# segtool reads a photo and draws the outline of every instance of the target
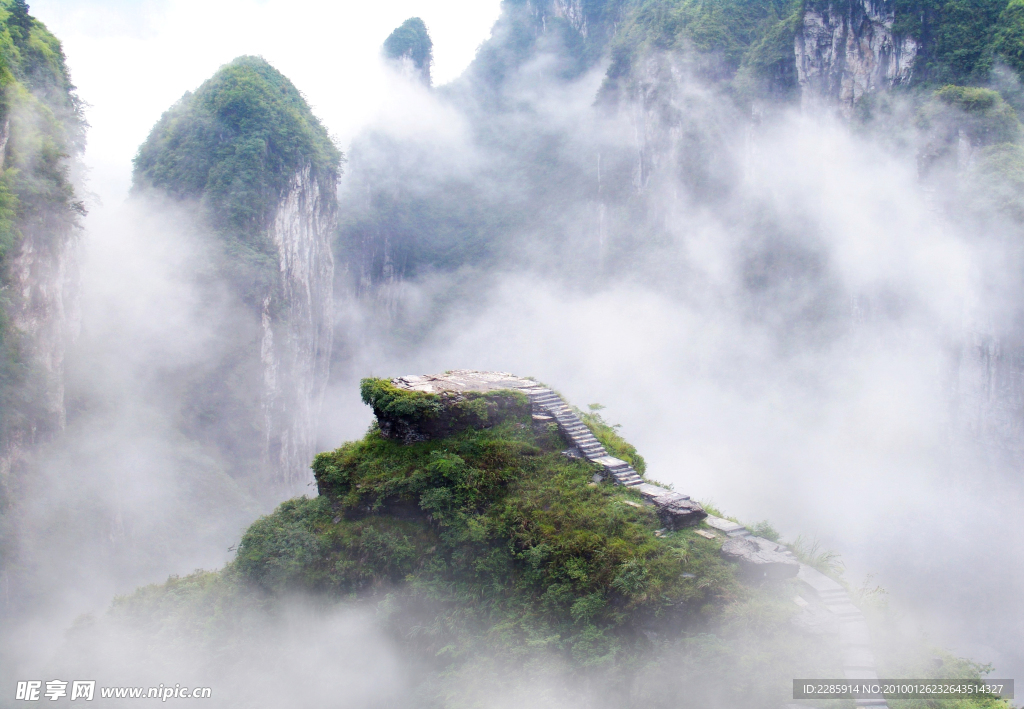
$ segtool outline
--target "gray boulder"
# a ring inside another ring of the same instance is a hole
[[[668,530],[674,531],[687,527],[693,527],[708,516],[701,506],[688,496],[646,483],[642,483],[633,487],[647,500],[655,506],[660,520]]]
[[[801,568],[799,562],[784,553],[784,547],[761,537],[736,537],[728,540],[723,544],[721,551],[722,558],[739,563],[742,573],[754,578],[783,579],[795,577]]]

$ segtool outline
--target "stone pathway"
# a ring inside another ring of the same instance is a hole
[[[602,466],[608,475],[620,484],[631,487],[645,484],[634,468],[624,461],[609,455],[606,450],[589,429],[564,401],[551,390],[538,386],[519,389],[529,397],[534,408],[552,416],[564,435],[587,459]]]
[[[878,680],[874,658],[871,650],[869,629],[862,613],[853,603],[846,590],[841,584],[811,567],[798,561],[791,551],[786,550],[781,553],[800,563],[796,578],[801,584],[801,593],[794,600],[808,618],[810,632],[838,632],[842,656],[844,678],[850,680]],[[704,520],[708,525],[722,532],[728,537],[754,538],[745,527],[729,520],[710,515]],[[888,709],[884,697],[855,700],[858,707],[870,707],[874,709]],[[794,708],[811,709],[805,705],[786,705]],[[824,613],[814,613],[823,608]]]
[[[515,389],[527,395],[532,403],[536,420],[553,419],[561,431],[586,459],[600,465],[608,476],[617,483],[634,489],[657,508],[661,517],[671,529],[692,525],[701,520],[730,539],[756,539],[761,547],[775,547],[774,543],[754,536],[742,525],[716,516],[708,515],[689,496],[647,483],[626,461],[610,456],[590,430],[560,396],[532,380],[501,372],[480,372],[472,370],[453,370],[440,375],[417,375],[392,379],[394,385],[410,390],[437,393],[443,391],[486,391],[500,389]],[[867,621],[839,583],[798,560],[789,550],[779,546],[776,553],[790,559],[798,568],[795,576],[803,589],[793,600],[802,609],[800,617],[809,632],[837,632],[842,651],[844,676],[850,680],[877,680]],[[856,700],[857,707],[888,708],[884,698]],[[787,705],[796,708],[811,709],[805,705]],[[697,530],[698,534],[709,535],[705,530]]]

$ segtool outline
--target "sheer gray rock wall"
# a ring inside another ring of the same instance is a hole
[[[334,263],[332,245],[337,219],[335,184],[328,184],[313,176],[308,166],[293,177],[289,191],[279,205],[271,226],[270,235],[278,253],[281,303],[274,303],[272,295],[264,300],[261,316],[260,357],[262,368],[261,406],[264,426],[263,457],[286,491],[300,493],[312,478],[309,465],[316,452],[316,430],[328,376],[333,340],[333,297]]]
[[[824,104],[837,106],[848,116],[856,103],[866,94],[911,82],[919,46],[911,37],[895,37],[892,32],[894,15],[870,0],[852,0],[846,9],[830,4],[825,11],[807,8],[795,38],[795,51],[798,80],[804,105]]]

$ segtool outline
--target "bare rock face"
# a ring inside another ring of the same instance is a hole
[[[281,303],[274,304],[270,296],[263,301],[260,350],[263,380],[261,403],[264,427],[264,459],[279,476],[285,488],[299,492],[310,479],[309,462],[316,453],[316,428],[328,377],[333,337],[333,294],[334,262],[330,242],[336,226],[336,204],[333,196],[334,184],[323,184],[312,176],[308,167],[293,177],[289,191],[279,205],[270,230],[272,240],[277,249],[281,283]]]
[[[761,537],[746,536],[731,538],[722,545],[721,554],[725,559],[739,563],[742,572],[750,577],[773,579],[783,579],[795,577],[801,568],[799,562],[785,554],[782,546]]]
[[[845,9],[837,3],[822,11],[807,8],[795,39],[796,64],[802,99],[805,106],[818,104],[837,105],[846,116],[851,113],[854,105],[866,94],[910,82],[919,47],[911,37],[896,38],[892,32],[894,14],[871,0],[852,0]]]

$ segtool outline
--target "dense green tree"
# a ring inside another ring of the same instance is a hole
[[[1020,74],[1024,74],[1024,0],[1011,0],[1000,15],[995,35],[994,47],[999,56]]]

